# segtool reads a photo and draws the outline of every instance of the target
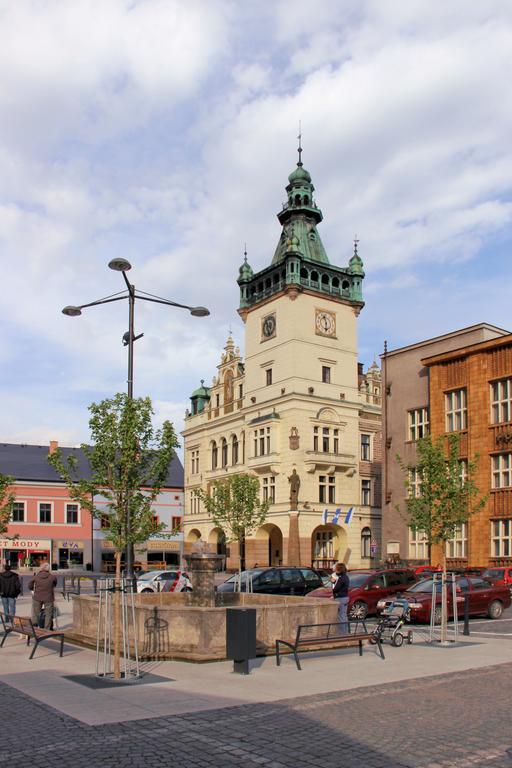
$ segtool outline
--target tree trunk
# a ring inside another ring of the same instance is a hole
[[[446,554],[446,542],[442,542],[442,564],[441,609],[441,644],[447,644],[447,638],[448,628],[447,626],[448,620],[447,587]]]
[[[115,579],[114,583],[115,587],[113,605],[113,647],[114,651],[113,668],[113,674],[115,679],[121,679],[120,661],[121,639],[121,553],[116,551],[115,556],[116,566]]]

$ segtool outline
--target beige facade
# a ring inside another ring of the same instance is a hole
[[[199,539],[222,551],[222,533],[214,528],[195,492],[230,474],[246,472],[259,478],[262,497],[272,499],[267,521],[246,543],[246,565],[306,565],[329,566],[339,559],[356,568],[380,558],[380,370],[375,364],[363,375],[357,363],[357,317],[363,303],[348,296],[348,291],[324,291],[327,279],[306,270],[312,261],[300,257],[298,237],[289,239],[290,260],[300,266],[289,266],[286,253],[272,280],[272,287],[238,310],[245,324],[245,360],[229,337],[211,387],[201,387],[192,399],[192,412],[187,414],[183,435],[185,452],[185,550]],[[295,470],[300,480],[297,511],[290,499],[290,478]],[[228,567],[237,567],[238,549],[232,543],[229,548]],[[353,282],[359,292],[362,273],[361,268]],[[332,521],[336,509],[341,509],[336,523]],[[345,523],[346,514],[353,507],[349,523]]]

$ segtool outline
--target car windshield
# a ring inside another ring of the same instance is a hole
[[[504,570],[497,568],[490,568],[485,571],[482,575],[482,579],[504,579]]]
[[[246,571],[242,571],[241,575],[242,577],[242,584],[248,577],[248,575],[254,580],[256,576],[262,573],[266,569],[251,569]],[[239,574],[237,573],[231,577],[223,583],[233,583],[239,578]]]
[[[371,574],[367,572],[350,572],[348,573],[350,584],[350,588],[356,588],[361,586],[365,584]]]
[[[411,592],[432,593],[433,587],[433,581],[430,577],[421,581],[415,584],[408,589],[407,592]],[[441,582],[437,582],[436,589],[439,593],[441,590]]]

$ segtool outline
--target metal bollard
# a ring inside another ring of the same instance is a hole
[[[469,594],[464,595],[464,623],[463,636],[470,636],[469,621]]]

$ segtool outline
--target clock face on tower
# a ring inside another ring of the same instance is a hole
[[[333,337],[336,333],[336,319],[334,314],[325,310],[316,310],[315,323],[316,334]]]
[[[261,327],[262,331],[262,339],[264,340],[269,339],[275,336],[276,332],[276,317],[274,312],[262,318],[262,323]]]

